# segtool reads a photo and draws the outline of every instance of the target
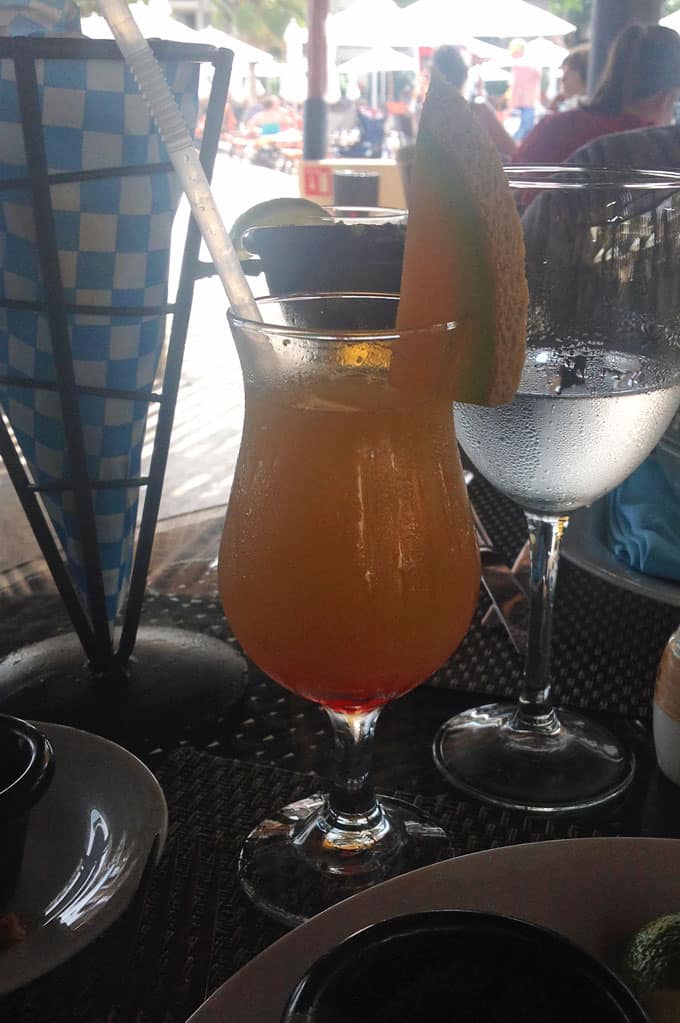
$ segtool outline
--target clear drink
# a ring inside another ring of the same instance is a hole
[[[635,754],[613,732],[579,711],[552,707],[550,665],[552,619],[561,541],[571,510],[588,505],[616,487],[641,464],[662,437],[680,401],[680,175],[665,171],[566,166],[512,168],[506,172],[522,219],[529,290],[528,351],[519,393],[510,405],[489,409],[457,406],[454,416],[459,439],[480,472],[524,509],[529,535],[529,622],[524,677],[517,704],[490,704],[457,714],[442,726],[435,740],[435,761],[446,777],[469,793],[497,804],[542,814],[578,812],[617,800],[631,782],[635,768]]]
[[[518,394],[513,403],[493,409],[457,404],[455,411],[456,429],[461,444],[476,466],[502,491],[528,511],[562,514],[592,503],[625,479],[659,440],[680,402],[680,380],[672,367],[642,355],[633,355],[583,346],[575,359],[551,348],[531,347]]]

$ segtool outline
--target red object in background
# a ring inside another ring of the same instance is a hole
[[[332,168],[316,165],[305,165],[303,168],[303,196],[310,198],[320,198],[326,201],[333,193],[333,189]]]
[[[601,136],[617,132],[643,127],[648,123],[633,115],[623,115],[615,116],[594,114],[585,109],[577,109],[561,113],[549,115],[539,122],[524,140],[516,152],[513,160],[514,164],[559,164],[583,145]]]

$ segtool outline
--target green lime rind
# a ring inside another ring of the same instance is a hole
[[[249,229],[259,227],[302,225],[331,220],[325,208],[305,198],[288,197],[267,200],[251,207],[238,216],[234,222],[230,231],[231,239],[241,260],[247,260],[251,254],[243,247],[243,237]]]
[[[676,989],[680,991],[680,912],[662,916],[645,925],[634,934],[627,947],[624,959],[624,967],[630,983],[638,993],[643,995],[663,989]]]

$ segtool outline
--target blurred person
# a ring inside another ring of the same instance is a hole
[[[576,149],[603,135],[649,126],[670,124],[673,119],[675,104],[680,96],[680,35],[673,30],[657,25],[630,25],[619,34],[612,44],[607,62],[593,96],[575,109],[549,115],[540,121],[519,147],[514,158],[516,164],[556,164],[566,160]]]
[[[583,44],[572,49],[564,59],[561,66],[562,78],[560,91],[551,103],[550,108],[552,112],[575,108],[587,92],[587,83],[588,65],[590,48],[588,44]]]
[[[413,85],[406,85],[400,90],[397,100],[387,101],[386,108],[388,116],[388,130],[397,131],[403,144],[409,144],[415,141],[416,131],[415,104]]]
[[[341,85],[340,90],[340,96],[336,103],[328,104],[327,110],[328,126],[328,132],[331,137],[339,133],[350,131],[356,128],[358,123],[356,102],[348,97],[346,87]]]
[[[483,126],[501,155],[506,159],[513,156],[517,148],[517,143],[502,126],[497,117],[494,109],[485,96],[477,95],[470,102],[470,106],[475,116]],[[460,51],[456,46],[445,45],[438,48],[433,55],[433,64],[442,74],[448,82],[463,94],[464,87],[468,76],[468,66]]]
[[[509,50],[512,59],[510,97],[509,105],[512,110],[516,110],[519,114],[519,125],[514,137],[518,141],[524,139],[534,126],[536,106],[540,102],[541,86],[541,71],[527,60],[525,42],[520,39],[515,39],[510,43]]]
[[[303,125],[303,116],[300,104],[290,101],[281,101],[281,122],[284,130],[297,130],[302,131]]]
[[[266,135],[276,134],[288,126],[288,115],[282,107],[278,95],[267,95],[263,97],[261,110],[249,117],[246,127],[249,131],[254,130],[257,134]]]

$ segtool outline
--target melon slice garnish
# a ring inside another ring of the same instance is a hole
[[[415,152],[397,326],[401,330],[422,328],[430,324],[458,322],[461,328],[454,333],[453,352],[445,356],[439,349],[442,343],[437,334],[405,337],[393,354],[391,382],[404,389],[442,388],[453,401],[495,406],[511,401],[518,387],[524,361],[528,294],[521,223],[498,152],[462,96],[433,68],[430,87],[422,110]]]

